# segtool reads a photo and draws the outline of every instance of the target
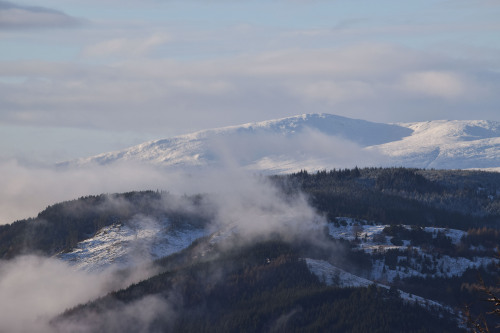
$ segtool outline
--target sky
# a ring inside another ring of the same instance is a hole
[[[444,119],[483,119],[500,121],[500,2],[488,0],[469,1],[429,0],[415,1],[373,0],[205,0],[86,0],[0,1],[0,160],[24,164],[47,164],[124,148],[152,139],[159,139],[203,129],[319,112],[379,122],[405,122]]]

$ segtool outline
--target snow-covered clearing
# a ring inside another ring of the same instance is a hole
[[[111,266],[118,267],[126,267],[136,264],[149,262],[182,250],[190,245],[194,240],[207,235],[207,231],[203,229],[197,229],[187,225],[183,228],[173,228],[167,219],[160,221],[149,219],[115,224],[103,228],[91,238],[78,243],[75,249],[68,253],[60,253],[58,257],[80,269],[88,271],[101,271]]]

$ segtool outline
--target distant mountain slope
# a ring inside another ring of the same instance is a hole
[[[401,140],[370,147],[389,157],[396,164],[410,167],[427,168],[452,169],[483,168],[494,168],[500,166],[500,123],[491,121],[435,121],[400,124],[414,131],[411,135]]]
[[[217,166],[229,162],[251,170],[277,173],[297,171],[301,169],[324,169],[359,166],[395,166],[446,169],[489,168],[500,168],[500,123],[491,121],[433,121],[413,123],[384,124],[326,114],[307,114],[287,118],[207,130],[156,141],[147,142],[124,150],[107,153],[67,163],[68,165],[107,164],[119,162],[138,162],[171,167],[183,167]]]

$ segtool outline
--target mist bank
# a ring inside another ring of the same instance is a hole
[[[37,255],[23,255],[7,261],[0,259],[0,332],[39,332],[46,333],[53,332],[53,327],[49,324],[51,319],[64,311],[77,305],[86,303],[112,291],[119,290],[153,275],[157,272],[153,266],[143,267],[142,271],[128,272],[112,270],[96,273],[90,273],[75,269],[66,263],[54,258],[50,258]]]
[[[32,217],[49,205],[58,202],[75,199],[82,196],[145,190],[165,190],[176,194],[215,193],[226,190],[236,182],[244,187],[249,185],[245,179],[251,179],[256,174],[271,174],[296,171],[303,169],[312,170],[334,167],[353,167],[357,165],[380,165],[381,159],[378,153],[364,150],[362,146],[352,140],[333,135],[302,126],[301,130],[291,135],[262,131],[262,129],[241,133],[237,132],[230,135],[210,135],[205,139],[177,143],[170,147],[168,139],[131,148],[131,152],[117,152],[56,165],[37,165],[11,160],[0,161],[0,171],[4,176],[0,181],[0,224],[10,223],[16,220]]]
[[[218,230],[234,232],[238,235],[237,245],[250,244],[257,239],[265,239],[277,233],[286,239],[302,239],[310,236],[309,230],[321,230],[327,221],[309,205],[306,197],[300,194],[286,195],[267,177],[232,171],[214,170],[197,174],[184,174],[178,177],[169,177],[168,187],[174,192],[203,193],[196,195],[178,195],[162,191],[129,192],[122,194],[88,195],[79,199],[51,205],[38,214],[36,218],[24,220],[0,227],[0,236],[2,240],[2,256],[11,260],[0,262],[0,308],[8,309],[5,320],[1,320],[0,329],[16,332],[32,331],[49,332],[53,329],[50,322],[53,317],[66,310],[153,275],[159,269],[149,256],[141,256],[131,253],[130,271],[125,275],[112,266],[98,272],[88,273],[62,262],[54,256],[70,251],[81,241],[93,235],[106,226],[120,224],[135,224],[138,229],[145,223],[156,223],[165,217],[175,224],[195,224],[211,233]],[[162,297],[143,297],[133,303],[122,304],[118,303],[106,310],[107,325],[113,332],[125,327],[120,320],[125,313],[133,325],[126,325],[126,329],[134,328],[147,331],[149,323],[168,313],[173,305]],[[89,332],[88,326],[72,326],[75,322],[65,323],[63,330]],[[141,253],[148,250],[147,245],[129,243],[130,247]],[[64,293],[67,297],[60,299],[52,297],[57,293]],[[224,245],[228,251],[236,245],[228,242]],[[44,299],[51,297],[50,306],[44,306]],[[156,173],[148,179],[153,179],[161,173]],[[175,228],[169,225],[170,231],[175,232]],[[85,325],[93,322],[90,317]],[[17,294],[15,302],[10,301]],[[17,315],[10,315],[13,310]],[[30,278],[15,278],[25,276]]]

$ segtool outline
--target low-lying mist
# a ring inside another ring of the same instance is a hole
[[[34,216],[46,206],[56,202],[93,194],[122,192],[148,189],[166,191],[168,199],[159,202],[164,205],[177,210],[205,212],[212,222],[207,227],[207,232],[228,229],[234,230],[238,235],[238,242],[249,242],[266,239],[269,235],[278,234],[284,239],[305,239],[324,227],[326,221],[308,202],[308,198],[299,192],[285,195],[269,178],[242,167],[240,163],[244,150],[234,154],[242,144],[226,145],[219,142],[212,142],[223,164],[206,168],[166,169],[161,167],[134,163],[116,163],[102,166],[92,165],[76,168],[40,168],[25,166],[13,161],[3,162],[0,166],[3,175],[0,194],[0,222],[9,223],[16,219]],[[19,332],[49,332],[55,328],[49,324],[50,320],[67,309],[94,299],[134,281],[146,278],[156,272],[152,266],[138,275],[118,280],[114,269],[91,273],[79,270],[55,258],[28,255],[0,262],[0,331]],[[167,314],[174,316],[173,305],[162,298],[149,296],[130,304],[116,304],[105,312],[105,321],[101,323],[111,331],[130,331],[130,327],[135,327],[134,331],[148,331],[149,323]],[[326,154],[333,149],[336,155],[345,153],[344,162],[359,155],[362,151],[348,144],[342,148],[338,145],[330,146],[322,134],[314,133],[314,140],[307,142],[292,141],[286,144],[286,150],[291,151],[297,146],[304,151],[316,152],[308,155],[314,157]],[[65,322],[60,331],[84,332],[96,331],[96,318],[89,318],[86,324]],[[202,194],[203,202],[194,206],[188,201],[180,199],[184,195]],[[246,152],[252,153],[267,143],[263,140],[253,143],[249,142]],[[134,216],[137,226],[143,223],[155,223],[146,214]],[[134,265],[145,265],[152,258],[136,256]],[[119,208],[124,203],[110,199],[108,203]],[[126,313],[130,324],[119,320]]]
[[[50,167],[28,166],[20,164],[15,160],[0,163],[0,171],[4,175],[0,181],[0,224],[6,224],[17,220],[36,216],[36,214],[49,205],[66,200],[71,200],[83,196],[105,193],[114,193],[145,189],[158,189],[164,182],[165,176],[159,169],[144,165],[130,165],[92,166],[79,168],[65,169]]]
[[[208,165],[166,167],[139,160],[118,161],[104,165],[95,164],[77,165],[69,164],[69,167],[60,167],[31,165],[14,160],[0,161],[0,171],[3,176],[0,182],[0,224],[6,224],[21,219],[32,217],[49,205],[62,201],[74,199],[82,196],[106,193],[115,193],[139,190],[166,190],[173,193],[217,193],[223,190],[255,173],[295,172],[301,169],[316,170],[323,169],[381,165],[383,160],[374,150],[367,150],[350,140],[326,134],[316,130],[306,128],[291,135],[282,135],[278,133],[237,133],[228,137],[216,136],[205,141],[205,153],[211,156],[214,160],[206,161]]]
[[[0,261],[0,332],[52,332],[49,322],[53,317],[78,304],[87,302],[100,296],[104,295],[110,291],[122,288],[139,279],[138,277],[118,278],[115,271],[110,271],[93,274],[77,270],[65,263],[54,258],[50,258],[33,255],[24,255],[8,261]]]
[[[269,235],[277,233],[286,238],[308,237],[310,231],[320,228],[324,225],[324,221],[307,202],[307,198],[299,193],[287,196],[271,183],[267,177],[249,174],[240,170],[222,171],[213,170],[195,174],[177,174],[168,176],[168,187],[174,192],[183,193],[206,193],[203,197],[204,202],[194,206],[180,196],[165,194],[165,200],[158,201],[172,209],[179,209],[185,211],[206,210],[206,214],[211,216],[213,223],[206,228],[212,232],[218,230],[231,228],[237,232],[239,242],[248,242],[258,239],[265,239]],[[0,331],[19,332],[49,332],[55,328],[50,324],[50,320],[67,309],[102,296],[111,291],[124,287],[129,283],[148,277],[155,273],[155,268],[151,267],[139,276],[131,276],[126,279],[118,279],[113,269],[90,273],[76,269],[56,259],[30,255],[15,258],[9,261],[0,262]],[[99,318],[92,317],[77,323],[64,321],[58,323],[59,331],[84,332],[95,331],[97,323],[112,331],[136,331],[129,328],[134,327],[139,331],[148,331],[150,321],[155,321],[169,313],[174,314],[172,302],[153,296],[148,296],[130,304],[115,303],[110,309],[104,310]],[[127,209],[126,203],[111,197],[105,202],[107,207]],[[140,227],[140,223],[154,223],[146,216],[139,216],[134,217],[134,223]],[[149,261],[148,257],[136,256],[133,263],[137,267],[149,263],[138,259]],[[126,325],[121,319],[124,315],[131,324]],[[102,205],[94,209],[104,209]],[[153,177],[159,177],[159,171]]]

